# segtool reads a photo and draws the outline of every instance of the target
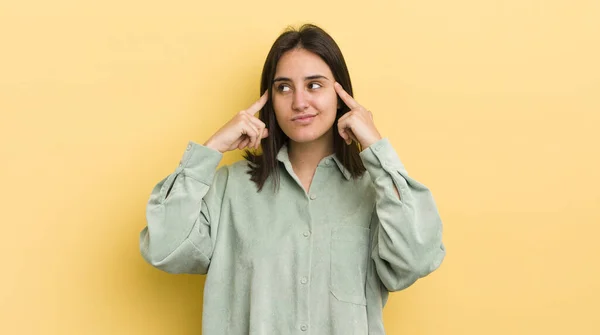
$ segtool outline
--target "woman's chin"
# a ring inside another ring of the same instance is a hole
[[[299,143],[309,143],[314,141],[319,137],[313,136],[302,136],[294,135],[292,136],[288,136],[292,142]]]
[[[314,142],[318,140],[323,139],[326,134],[327,136],[327,132],[322,133],[318,133],[313,131],[301,131],[299,132],[292,132],[294,133],[288,135],[291,141],[304,144]]]

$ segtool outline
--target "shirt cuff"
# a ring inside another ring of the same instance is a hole
[[[185,152],[180,162],[176,172],[181,173],[207,185],[211,185],[215,175],[218,166],[223,156],[221,152],[212,149],[194,142],[193,141],[189,141]]]
[[[405,168],[399,157],[387,138],[383,138],[370,146],[361,152],[360,156],[366,169],[374,180],[381,176],[388,174],[392,171],[396,171],[402,174],[406,174]]]

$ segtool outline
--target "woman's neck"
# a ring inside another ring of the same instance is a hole
[[[288,148],[288,153],[291,164],[294,171],[303,184],[303,185],[307,192],[319,162],[324,158],[334,153],[333,142],[333,133],[331,130],[329,133],[316,140],[311,142],[301,143],[290,141]]]

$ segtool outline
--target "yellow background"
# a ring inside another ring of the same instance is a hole
[[[600,1],[514,0],[497,1],[457,0],[346,2],[220,1],[4,1],[0,5],[1,217],[0,334],[198,334],[201,326],[202,276],[164,274],[144,263],[138,251],[138,234],[145,224],[145,205],[153,185],[175,169],[189,139],[202,143],[235,113],[258,98],[259,74],[271,43],[287,25],[314,22],[330,32],[342,48],[350,70],[357,100],[374,112],[379,131],[390,139],[411,173],[432,189],[444,221],[444,239],[449,253],[440,270],[404,291],[392,294],[384,315],[388,334],[600,334],[597,321],[600,297],[600,130]],[[224,162],[239,159],[239,153],[231,153]]]

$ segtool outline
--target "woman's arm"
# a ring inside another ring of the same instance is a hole
[[[158,268],[171,273],[196,273],[205,274],[208,270],[216,239],[222,202],[228,179],[228,168],[224,167],[215,172],[224,152],[243,148],[258,148],[262,139],[269,135],[264,123],[254,116],[268,101],[268,91],[265,91],[259,100],[254,103],[247,109],[236,114],[203,145],[190,142],[179,166],[175,172],[156,185],[150,197],[147,208],[147,227],[140,233],[140,247],[142,255],[149,263]]]
[[[170,273],[194,273],[205,274],[209,266],[218,227],[221,204],[229,172],[225,166],[217,171],[217,167],[223,155],[219,152],[198,144],[190,142],[179,166],[174,172],[155,186],[148,201],[146,214],[147,225],[140,234],[140,251],[145,260],[155,267]]]
[[[372,179],[376,192],[376,202],[371,228],[375,229],[371,252],[371,257],[375,263],[377,272],[382,282],[389,291],[395,291],[403,289],[411,285],[418,279],[427,275],[439,267],[445,256],[445,248],[442,242],[442,223],[435,203],[431,193],[428,188],[409,176],[393,148],[387,139],[382,139],[361,152],[361,157]]]

